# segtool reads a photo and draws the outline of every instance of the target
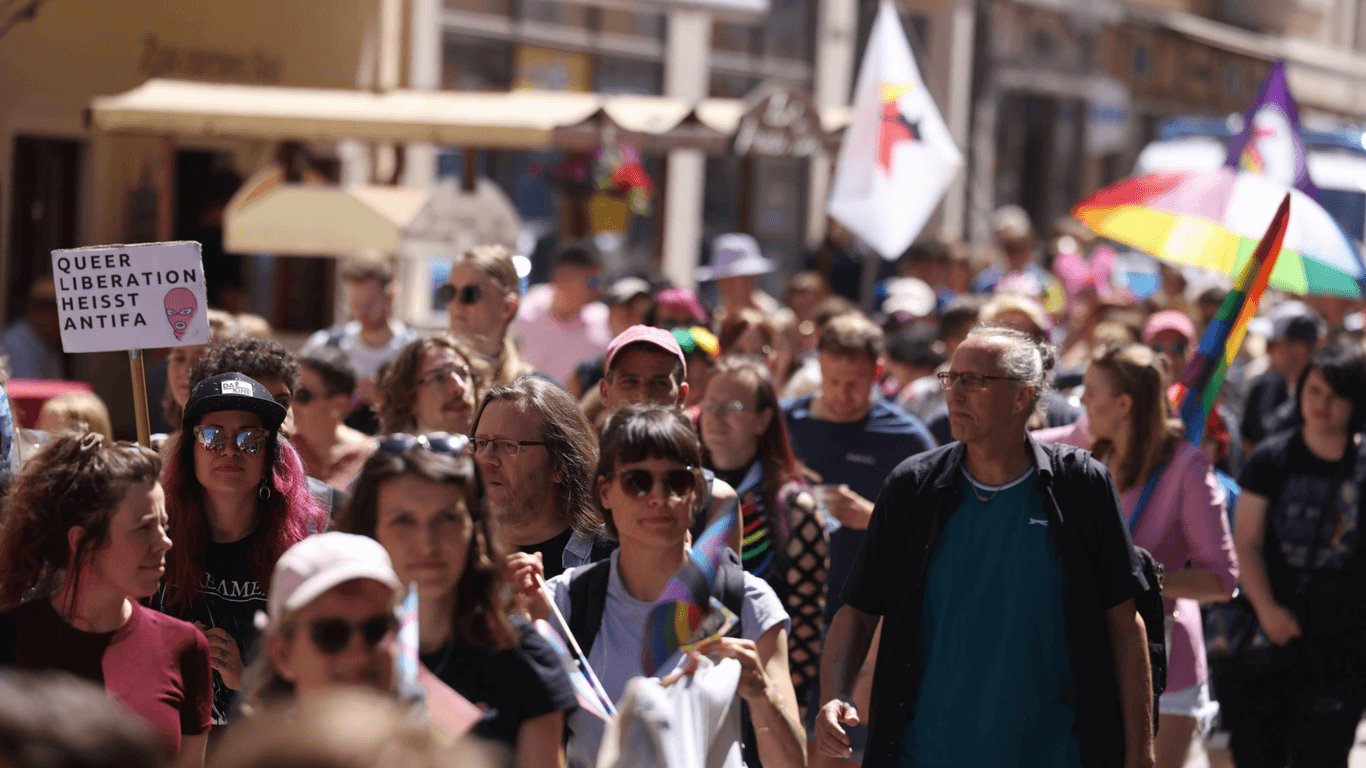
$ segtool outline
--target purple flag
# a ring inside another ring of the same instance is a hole
[[[1298,106],[1289,91],[1284,61],[1277,60],[1272,66],[1256,100],[1246,114],[1242,131],[1230,141],[1226,166],[1245,172],[1261,174],[1288,188],[1295,188],[1321,203],[1321,194],[1310,178],[1307,169],[1306,152],[1302,138]]]

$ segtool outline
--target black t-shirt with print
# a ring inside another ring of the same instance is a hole
[[[1359,556],[1359,520],[1362,509],[1360,477],[1354,477],[1358,450],[1352,442],[1341,459],[1329,462],[1310,453],[1299,429],[1267,437],[1251,454],[1240,480],[1243,489],[1268,499],[1262,554],[1274,599],[1296,615],[1306,633],[1340,636],[1366,629],[1366,602],[1363,558]]]
[[[236,641],[244,666],[250,666],[259,633],[254,624],[256,612],[268,612],[266,589],[250,571],[251,555],[260,537],[254,534],[234,542],[210,542],[207,547],[204,581],[201,586],[202,598],[195,607],[182,614],[164,610],[164,594],[159,592],[151,606],[187,621],[200,624],[204,629],[222,628]],[[217,671],[213,675],[213,721],[215,725],[227,724],[237,692],[225,686]]]

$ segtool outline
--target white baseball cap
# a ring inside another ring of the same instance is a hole
[[[402,585],[394,571],[390,558],[383,546],[370,537],[337,532],[328,532],[305,538],[286,551],[276,563],[271,580],[268,604],[270,623],[275,624],[287,613],[304,607],[335,586],[356,579],[371,579],[390,587],[397,593],[402,591]]]

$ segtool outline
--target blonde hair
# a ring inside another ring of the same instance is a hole
[[[38,418],[38,428],[49,431],[56,431],[66,429],[82,432],[89,432],[101,435],[112,441],[113,435],[109,411],[103,400],[93,392],[85,391],[73,391],[60,394],[47,400],[43,405]]]

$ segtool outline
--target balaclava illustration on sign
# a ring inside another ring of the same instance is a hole
[[[177,340],[182,340],[197,310],[197,299],[193,292],[187,288],[182,287],[173,289],[165,295],[165,308],[169,323]]]

